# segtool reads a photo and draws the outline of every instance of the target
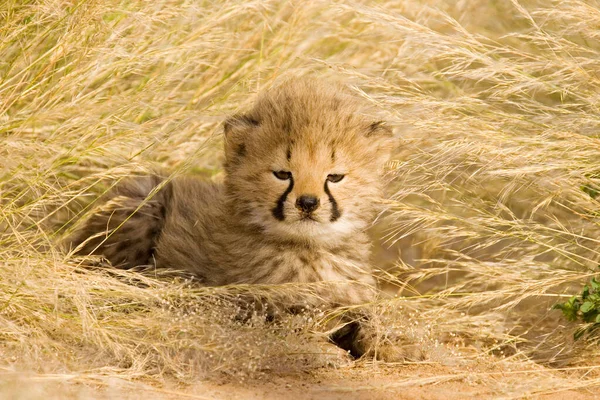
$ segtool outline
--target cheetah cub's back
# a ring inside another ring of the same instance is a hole
[[[222,186],[191,177],[176,178],[167,182],[161,177],[134,178],[117,189],[111,199],[85,222],[71,238],[72,246],[77,246],[80,253],[105,255],[116,267],[131,267],[140,262],[155,263],[157,267],[189,271],[207,285],[220,285],[244,283],[265,284],[327,282],[332,284],[317,292],[319,307],[360,304],[373,299],[375,282],[369,265],[370,244],[365,232],[377,213],[376,203],[381,191],[380,170],[389,152],[391,132],[384,124],[369,117],[366,106],[344,87],[306,78],[286,81],[262,93],[248,112],[229,118],[225,123],[225,179]],[[161,186],[156,190],[149,182]]]

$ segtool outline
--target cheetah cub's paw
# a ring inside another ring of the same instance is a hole
[[[355,358],[372,358],[386,362],[411,362],[423,360],[425,358],[421,346],[413,344],[391,332],[380,333],[369,324],[354,321],[346,325],[331,335],[330,340],[342,349],[346,350]]]
[[[392,363],[400,363],[422,361],[425,357],[420,345],[409,344],[393,343],[386,338],[384,343],[378,343],[372,344],[370,348],[363,354],[362,358],[373,358],[382,361]]]
[[[354,359],[349,352],[335,345],[335,344],[324,341],[318,342],[316,353],[318,356],[317,364],[321,367],[334,368],[343,368],[351,365]]]

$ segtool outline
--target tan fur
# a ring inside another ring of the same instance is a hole
[[[136,209],[151,190],[147,183],[159,184],[159,177],[135,179],[123,186],[144,190],[117,189],[108,209],[99,209],[70,240],[85,253],[103,254],[115,265],[130,267],[143,259],[155,261],[157,267],[184,270],[192,273],[206,285],[338,282],[317,292],[315,299],[301,299],[320,307],[361,304],[373,300],[375,283],[369,264],[370,244],[365,231],[376,214],[375,200],[380,196],[379,170],[388,152],[390,132],[384,125],[366,116],[364,105],[342,87],[310,79],[294,79],[264,92],[247,114],[230,118],[225,124],[226,177],[223,186],[193,178],[177,178],[168,183],[135,214]],[[296,201],[302,194],[317,197],[320,206],[309,215],[298,208]],[[353,333],[348,336],[361,343],[354,346],[358,355],[368,352],[369,345],[358,339],[369,335]],[[281,180],[273,174],[278,171],[291,172],[291,179]],[[344,174],[344,178],[336,183],[327,180],[330,174]],[[139,252],[138,240],[147,246],[147,253]],[[157,228],[161,228],[150,241],[148,234]],[[122,205],[115,219],[115,203]],[[127,213],[135,213],[128,221],[122,217]],[[83,245],[85,237],[96,237]],[[118,223],[123,224],[108,237]]]

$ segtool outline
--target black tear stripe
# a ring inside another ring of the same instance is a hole
[[[324,186],[324,190],[328,197],[331,204],[332,209],[331,212],[330,222],[334,222],[338,219],[340,218],[341,214],[337,203],[335,199],[331,193],[328,187],[328,182],[326,179]]]
[[[285,202],[287,198],[287,197],[292,190],[294,185],[294,181],[292,176],[290,176],[290,182],[288,187],[280,197],[277,202],[277,203],[276,207],[272,209],[272,213],[275,218],[280,221],[284,221],[285,219],[284,210],[283,212]]]

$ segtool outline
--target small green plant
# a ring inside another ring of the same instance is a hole
[[[583,323],[590,324],[577,330],[574,335],[575,339],[580,338],[583,334],[591,332],[600,326],[600,281],[593,277],[587,286],[586,284],[579,295],[573,296],[565,302],[556,304],[553,308],[561,310],[564,316],[570,321],[582,321]]]
[[[559,309],[569,321],[576,321],[580,320],[584,323],[589,324],[577,330],[574,335],[575,339],[580,338],[583,334],[591,332],[600,326],[600,282],[594,276],[587,286],[586,284],[579,295],[573,296],[563,303],[554,304],[553,309]],[[597,198],[600,193],[600,187],[595,184],[586,184],[581,187],[582,191],[589,195],[593,199]],[[588,178],[596,179],[600,178],[600,174],[595,173]]]

